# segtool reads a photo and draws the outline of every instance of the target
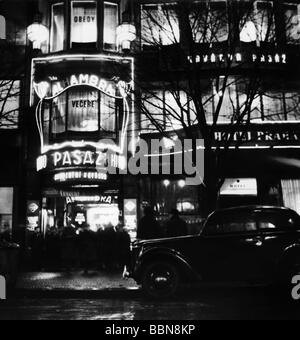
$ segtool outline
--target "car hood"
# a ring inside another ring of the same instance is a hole
[[[180,242],[183,240],[194,238],[198,236],[199,235],[188,235],[190,236],[186,236],[167,238],[158,239],[144,240],[136,241],[135,244],[135,246],[139,247],[152,246],[162,246],[166,245],[166,246],[171,243],[175,243]]]

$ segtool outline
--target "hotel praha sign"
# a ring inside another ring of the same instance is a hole
[[[273,122],[275,123],[251,124],[243,126],[237,126],[235,130],[231,124],[225,125],[227,124],[221,125],[221,124],[214,128],[214,140],[216,146],[222,146],[228,143],[233,146],[262,146],[266,147],[289,146],[300,146],[300,124],[284,122]]]

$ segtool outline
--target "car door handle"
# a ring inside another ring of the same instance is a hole
[[[259,238],[248,238],[244,240],[244,243],[249,244],[256,245],[254,246],[260,247],[264,244],[263,243],[261,239]]]

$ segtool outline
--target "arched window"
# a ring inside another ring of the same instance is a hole
[[[4,16],[0,15],[0,40],[6,40],[6,20]]]

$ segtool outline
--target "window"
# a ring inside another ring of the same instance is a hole
[[[81,88],[77,87],[69,90],[53,100],[52,103],[52,109],[51,130],[53,134],[61,134],[67,132],[67,131],[77,133],[81,132],[83,133],[96,132],[101,131],[104,133],[116,133],[116,118],[119,105],[117,104],[115,99],[90,88]],[[44,108],[44,125],[47,126],[47,119],[48,115],[47,110],[47,105]]]
[[[175,130],[182,129],[184,123],[188,126],[193,125],[196,121],[195,109],[191,100],[187,96],[186,92],[180,90],[174,91],[150,91],[142,96],[142,106],[141,125],[143,132],[147,133],[152,132],[157,132],[160,130],[174,131]]]
[[[6,20],[4,16],[0,15],[0,40],[6,40]]]
[[[206,43],[223,42],[228,40],[229,29],[228,28],[228,20],[226,2],[224,1],[215,1],[207,3],[203,2],[196,3],[190,14],[190,21],[194,39],[195,42],[200,43]]]
[[[52,126],[52,133],[57,134],[64,133],[66,130],[66,109],[67,97],[67,93],[65,92],[58,97],[53,100],[52,105],[52,122],[51,120]],[[44,115],[44,119],[45,121],[45,117]]]
[[[266,1],[258,1],[254,4],[256,5],[255,12],[255,16],[254,21],[256,25],[258,36],[259,41],[264,42],[274,42],[275,38],[275,22],[274,17],[273,6],[272,2]]]
[[[117,46],[117,27],[119,23],[119,9],[117,4],[109,3],[104,3],[104,49],[109,50],[116,50]]]
[[[20,81],[8,80],[0,80],[0,129],[17,129],[18,127],[19,116],[20,102]]]
[[[92,1],[72,1],[71,26],[71,41],[73,48],[76,44],[80,44],[84,43],[87,44],[91,44],[92,46],[96,46],[97,38],[97,7],[96,2]]]
[[[69,91],[68,96],[68,107],[69,111],[68,120],[68,131],[79,132],[93,132],[98,131],[98,117],[99,99],[99,95],[98,91],[91,91],[83,89],[76,88]]]
[[[300,120],[300,94],[297,92],[288,92],[284,94],[285,98],[285,104],[286,110],[287,120],[292,121]]]
[[[165,5],[161,4],[159,5],[143,5],[141,11],[141,32],[142,30],[141,41],[143,46],[168,45],[179,43],[180,35],[178,17],[175,5],[171,4],[167,4]]]
[[[100,128],[102,132],[107,133],[115,132],[116,130],[116,100],[106,95],[102,94],[101,98],[100,117]]]
[[[259,229],[266,230],[275,230],[290,229],[294,228],[299,227],[299,218],[300,217],[295,214],[289,212],[281,211],[276,211],[272,212],[263,212],[259,214],[258,213],[259,223]]]
[[[286,31],[287,43],[290,44],[300,44],[300,31],[299,12],[300,6],[295,4],[285,4],[285,17]]]
[[[242,3],[241,6],[244,6],[245,15],[241,22],[240,32],[240,40],[247,43],[250,42],[255,42],[259,43],[264,42],[275,42],[275,20],[273,7],[273,3],[269,1],[255,1],[253,7],[250,11],[248,5]]]
[[[205,235],[219,235],[234,234],[250,232],[255,232],[257,229],[255,217],[249,214],[236,214],[238,213],[233,214],[227,213],[229,214],[216,215],[211,218],[206,226],[204,230]]]
[[[64,14],[64,5],[65,4],[61,3],[60,4],[56,4],[52,6],[52,10],[51,29],[51,41],[50,46],[51,52],[55,52],[60,51],[64,49],[64,31],[65,27]]]
[[[149,93],[144,93],[142,99],[142,105],[141,126],[142,130],[147,133],[152,132],[157,132],[159,127],[164,130],[165,129],[164,112],[164,104],[163,106],[164,96],[163,91],[149,91]]]
[[[281,183],[283,196],[283,200],[284,206],[293,210],[300,214],[300,180],[295,180],[290,179],[286,180],[282,180]]]
[[[274,121],[280,121],[285,120],[284,105],[283,94],[279,92],[274,91],[270,91],[263,94],[263,104],[264,118],[265,120]]]
[[[233,118],[237,116],[238,109],[237,94],[236,82],[235,78],[231,77],[227,78],[227,81],[225,77],[220,77],[215,79],[213,83],[214,105],[214,111],[217,115],[218,105],[222,100],[222,104],[219,112],[218,123],[228,123],[232,122]],[[225,83],[226,80],[226,85]]]
[[[4,187],[0,188],[0,234],[11,234],[12,229],[13,203],[13,188],[7,187],[8,188]]]

